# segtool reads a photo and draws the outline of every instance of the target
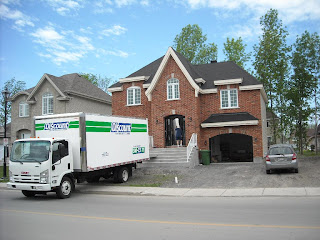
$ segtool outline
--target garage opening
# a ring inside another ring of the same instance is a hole
[[[253,162],[253,146],[252,137],[247,135],[241,134],[236,134],[233,133],[229,134],[223,134],[210,138],[210,144],[211,158],[213,162]]]

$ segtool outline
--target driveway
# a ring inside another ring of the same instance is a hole
[[[128,186],[165,187],[194,188],[276,188],[299,187],[320,187],[320,157],[303,157],[299,156],[299,173],[294,173],[289,170],[283,170],[267,175],[264,164],[252,163],[245,163],[211,164],[207,166],[202,165],[191,168],[174,168],[170,167],[160,168],[149,168],[142,164],[138,165],[138,169],[134,170],[132,178],[126,183],[119,185]],[[114,185],[111,180],[101,180],[100,184]],[[177,177],[178,183],[175,182],[175,177]]]

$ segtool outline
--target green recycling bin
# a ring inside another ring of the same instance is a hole
[[[210,151],[208,150],[200,150],[200,157],[203,165],[209,165],[210,163]]]

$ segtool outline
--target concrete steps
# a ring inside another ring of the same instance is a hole
[[[169,167],[178,166],[182,166],[184,165],[189,166],[189,164],[187,161],[187,148],[185,147],[181,147],[177,148],[154,148],[150,149],[150,160],[144,163],[143,165],[149,167],[155,167],[159,166],[164,167],[168,166]]]

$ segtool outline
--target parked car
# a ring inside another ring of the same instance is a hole
[[[298,172],[298,162],[297,155],[294,150],[292,146],[287,144],[274,144],[276,145],[271,145],[268,151],[266,158],[266,173],[269,174],[271,173],[271,170],[276,169],[293,169],[297,174]]]

